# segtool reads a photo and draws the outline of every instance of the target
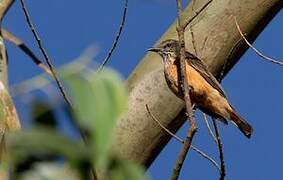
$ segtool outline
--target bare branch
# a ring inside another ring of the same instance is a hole
[[[154,121],[158,123],[159,126],[174,138],[178,141],[182,143],[184,143],[184,140],[183,140],[179,137],[173,133],[164,126],[162,124],[150,111],[148,106],[146,103],[146,109],[148,113]]]
[[[211,0],[209,1],[203,6],[198,10],[194,12],[194,14],[192,17],[185,21],[182,17],[183,12],[182,8],[182,4],[181,0],[176,0],[178,16],[177,17],[177,21],[178,23],[177,28],[177,32],[179,40],[180,52],[180,60],[181,78],[182,85],[181,85],[184,96],[184,98],[186,106],[186,115],[187,115],[190,126],[185,142],[176,162],[171,178],[173,180],[178,179],[183,163],[191,145],[193,137],[197,130],[197,128],[193,111],[190,97],[189,92],[190,91],[187,79],[186,67],[185,52],[186,51],[185,46],[185,34],[184,36],[185,29],[193,20],[195,18],[213,1]]]
[[[190,98],[189,91],[190,91],[189,86],[187,79],[186,67],[185,50],[186,52],[185,45],[185,41],[184,32],[186,27],[181,16],[183,12],[182,7],[181,0],[176,0],[178,16],[177,15],[178,23],[177,28],[177,32],[179,40],[180,52],[180,66],[177,68],[180,68],[181,72],[181,83],[182,91],[184,95],[184,98],[186,106],[186,115],[188,119],[190,126],[187,134],[186,139],[181,150],[172,173],[171,180],[177,180],[180,174],[180,172],[187,154],[190,148],[192,141],[193,138],[197,130],[197,128],[193,111],[192,107],[192,103]]]
[[[162,124],[150,111],[148,106],[146,103],[146,108],[148,113],[155,122],[157,122],[160,127],[171,136],[183,144],[184,144],[184,140],[179,137],[173,133],[163,125]],[[191,144],[191,148],[200,155],[211,162],[220,172],[220,167],[216,161],[211,157],[204,152],[199,149],[196,147],[192,145]]]
[[[191,144],[191,148],[198,153],[203,157],[208,160],[217,168],[220,173],[221,171],[220,167],[216,161],[205,153],[199,149],[192,145]]]
[[[46,73],[52,77],[53,76],[52,73],[48,67],[43,63],[41,61],[24,42],[20,39],[16,37],[16,36],[4,29],[2,29],[2,32],[3,38],[9,41],[14,44],[19,48],[32,59],[33,62],[39,67],[43,69]]]
[[[218,179],[223,180],[224,180],[226,174],[225,165],[224,155],[222,143],[219,133],[218,128],[216,122],[216,120],[215,119],[211,119],[213,120],[213,124],[215,131],[215,132],[217,139],[217,143],[219,152],[219,156],[221,164],[220,178]]]
[[[283,64],[282,60],[277,60],[265,55],[258,50],[254,47],[252,45],[246,38],[241,30],[239,25],[236,19],[236,17],[234,17],[235,23],[237,27],[238,31],[239,32],[241,36],[249,47],[252,48],[255,53],[259,56],[265,60],[266,60],[272,63],[283,66]]]
[[[217,139],[212,130],[209,124],[207,117],[205,113],[202,113],[203,117],[204,120],[207,128],[209,132],[209,133],[217,145]]]
[[[116,131],[115,135],[117,140],[114,145],[123,156],[128,157],[148,168],[168,142],[164,140],[172,137],[160,130],[158,125],[154,127],[155,123],[147,113],[141,100],[147,99],[149,103],[147,104],[156,106],[156,115],[164,125],[173,125],[167,128],[174,132],[184,123],[185,113],[182,102],[175,96],[167,96],[170,92],[164,79],[164,74],[162,70],[162,64],[159,56],[146,54],[139,64],[129,77],[126,83],[126,85],[130,95],[128,112],[123,115],[116,126]],[[236,28],[233,19],[231,24],[231,13],[226,13],[233,11],[239,18],[244,19],[248,13],[250,17],[245,19],[245,33],[254,32],[252,39],[256,37],[280,10],[282,0],[265,0],[249,1],[249,3],[241,3],[243,0],[234,0],[233,3],[229,3],[225,4],[225,10],[223,10],[223,1],[213,1],[193,22],[198,29],[193,29],[198,47],[198,51],[203,53],[203,61],[208,65],[208,69],[215,75],[219,74],[231,48],[240,37],[239,33],[235,33]],[[235,50],[228,62],[224,76],[232,69],[248,46],[244,46],[242,42]],[[175,22],[162,37],[159,42],[169,39],[177,39],[176,26]],[[191,11],[191,3],[182,17],[188,19]],[[195,10],[200,8],[201,5],[209,0],[197,0]],[[200,50],[205,39],[208,35],[207,43],[203,51]],[[190,36],[187,27],[186,32],[189,36],[186,36],[186,43],[190,41]],[[225,38],[223,38],[223,33],[218,33],[225,29]],[[256,11],[250,12],[253,7],[258,7]],[[217,47],[223,47],[220,51]],[[156,140],[151,141],[152,137]],[[217,41],[217,46],[214,46]],[[235,27],[233,32],[233,26]]]
[[[94,47],[89,47],[78,57],[76,59],[72,60],[68,63],[63,65],[62,66],[57,68],[57,71],[61,77],[67,77],[72,74],[79,73],[85,71],[91,71],[91,62],[93,58],[97,55],[97,51]],[[10,91],[13,97],[20,96],[35,90],[42,90],[46,89],[46,86],[51,85],[52,85],[52,79],[48,78],[44,73],[42,73],[24,81],[11,86]]]
[[[103,61],[101,65],[98,70],[102,70],[106,63],[110,60],[111,56],[115,49],[117,45],[123,29],[124,27],[127,13],[128,5],[128,0],[125,0],[125,2],[122,18],[121,23],[119,27],[119,29],[117,33],[114,41],[113,42],[112,46],[109,51],[106,57]]]
[[[24,0],[20,0],[22,8],[23,11],[28,25],[37,43],[39,48],[45,59],[48,66],[51,71],[53,76],[60,91],[65,101],[71,110],[73,110],[73,107],[71,102],[67,95],[63,86],[61,82],[58,77],[56,72],[48,55],[41,42],[41,40],[32,22],[29,14],[24,2]],[[83,139],[84,143],[87,144],[87,136],[83,129],[80,126],[75,120],[71,119],[70,120],[78,129],[82,139]],[[92,166],[90,170],[90,178],[94,180],[96,177],[95,171]]]
[[[217,125],[216,121],[213,117],[212,119],[215,132],[216,141],[218,149],[220,162],[221,163],[220,174],[220,178],[218,179],[223,180],[225,179],[226,171],[225,165],[224,154],[222,142]],[[222,68],[222,70],[219,77],[218,81],[221,83],[222,77],[223,79],[224,72],[226,68],[227,60],[228,60],[227,58]],[[233,49],[232,50],[233,52]]]
[[[181,15],[183,14],[182,9],[181,0],[176,0],[177,6],[178,15],[177,19],[178,19],[177,31],[179,40],[180,50],[180,59],[182,87],[184,98],[186,105],[186,110],[190,125],[190,128],[187,135],[183,148],[180,153],[171,177],[172,180],[178,179],[184,160],[191,145],[192,140],[195,133],[197,129],[193,111],[192,109],[192,105],[191,100],[189,94],[189,88],[187,80],[185,53],[185,41],[184,32],[186,27],[192,22],[193,18],[189,19],[186,21],[183,20]],[[194,12],[195,17],[203,10],[213,1],[211,0],[206,3],[199,11]],[[194,35],[192,31],[190,31],[192,36],[193,46],[196,54],[197,52],[196,47],[194,41]],[[222,170],[221,173],[222,175]]]
[[[179,152],[178,158],[177,160],[174,168],[170,179],[173,180],[177,180],[179,178],[180,172],[182,167],[187,154],[191,146],[191,141],[192,141],[190,137],[191,135],[189,133],[191,131],[189,131],[183,144],[183,149],[182,147],[180,154]]]
[[[72,108],[72,106],[71,102],[66,94],[66,93],[62,84],[59,79],[55,70],[48,55],[41,42],[41,40],[31,20],[30,16],[26,7],[25,4],[24,0],[20,0],[22,8],[23,11],[28,25],[32,33],[33,34],[36,41],[40,50],[44,57],[48,66],[51,71],[53,76],[60,91],[64,99],[68,105]]]
[[[207,2],[202,6],[201,7],[201,8],[195,11],[191,11],[193,12],[193,16],[187,19],[184,23],[184,27],[186,28],[199,14],[214,0],[210,0]],[[181,14],[180,15],[182,18]]]

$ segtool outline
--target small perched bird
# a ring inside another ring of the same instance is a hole
[[[223,89],[217,80],[207,68],[205,64],[199,58],[192,54],[186,51],[186,66],[187,80],[190,87],[190,96],[192,103],[194,103],[196,107],[212,117],[217,119],[227,124],[227,120],[231,120],[239,129],[246,137],[250,138],[253,130],[251,126],[242,118],[238,115],[234,109],[229,103]],[[183,93],[181,87],[181,78],[179,65],[180,61],[180,47],[178,41],[174,40],[165,40],[155,47],[148,50],[157,53],[162,57],[164,65],[164,72],[166,81],[169,87],[179,98],[184,99]]]

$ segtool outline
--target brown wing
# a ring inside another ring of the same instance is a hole
[[[222,96],[226,98],[226,97],[225,93],[223,89],[217,80],[214,76],[207,68],[205,64],[199,58],[192,54],[188,52],[186,52],[186,58],[192,67],[199,72],[204,79],[214,88],[217,89],[217,90]]]

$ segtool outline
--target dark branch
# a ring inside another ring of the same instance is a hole
[[[146,103],[146,109],[148,113],[153,120],[158,123],[158,124],[161,128],[162,129],[175,139],[183,144],[184,144],[184,140],[179,137],[173,133],[163,125],[162,124],[150,111],[148,106]],[[191,144],[191,148],[200,155],[204,158],[211,162],[220,172],[220,167],[216,161],[211,157],[204,152],[202,151],[198,148],[192,145]]]
[[[191,11],[193,12],[193,16],[189,18],[186,20],[185,19],[184,26],[186,28],[200,13],[214,0],[210,0],[204,4],[201,8],[195,11]],[[180,17],[182,17],[182,14],[180,14]]]
[[[217,125],[216,121],[213,117],[212,119],[215,132],[215,134],[214,139],[216,136],[216,143],[218,148],[220,163],[220,178],[218,179],[223,180],[225,179],[226,172],[225,163],[223,147],[222,142]],[[226,69],[227,59],[226,60],[222,68],[222,70],[218,79],[219,83],[220,81],[220,84],[223,78],[225,69]]]
[[[258,50],[254,47],[252,45],[246,38],[241,30],[239,25],[235,17],[234,16],[236,27],[237,25],[238,32],[239,32],[241,36],[249,47],[252,48],[255,53],[259,56],[265,60],[266,60],[272,63],[283,66],[283,64],[282,60],[277,60],[265,55]]]
[[[49,68],[52,73],[53,76],[60,91],[64,99],[68,105],[72,108],[72,106],[71,102],[66,94],[66,93],[63,86],[58,77],[56,72],[48,55],[41,42],[41,40],[32,22],[29,14],[25,4],[24,0],[20,0],[22,8],[23,11],[28,25],[31,31],[35,38],[39,48],[44,57]]]
[[[171,180],[177,180],[180,174],[181,169],[183,165],[185,159],[192,143],[193,138],[197,130],[197,128],[193,111],[192,107],[192,103],[190,98],[189,91],[190,91],[188,81],[186,70],[186,65],[185,52],[186,54],[185,45],[185,39],[184,35],[185,29],[187,25],[184,25],[183,19],[181,15],[182,15],[183,12],[182,7],[181,0],[176,0],[178,16],[177,18],[178,20],[177,31],[179,40],[180,52],[180,67],[178,67],[181,71],[181,81],[182,91],[184,95],[184,98],[186,106],[186,115],[188,119],[190,126],[184,143],[175,165],[175,166],[172,173]]]
[[[24,0],[20,0],[22,8],[23,11],[28,25],[34,37],[35,38],[39,48],[45,59],[48,66],[51,71],[53,76],[60,91],[65,101],[71,110],[73,110],[73,107],[71,102],[66,94],[66,93],[62,84],[59,79],[55,70],[48,55],[41,42],[41,40],[32,22],[29,14],[24,2]],[[73,124],[77,127],[84,142],[87,144],[87,137],[85,132],[84,131],[75,120],[71,120]],[[90,170],[90,178],[94,180],[96,177],[95,171],[92,167]]]
[[[186,137],[186,139],[183,144],[183,149],[182,147],[180,154],[179,152],[178,158],[176,162],[175,166],[173,170],[173,172],[171,176],[171,180],[177,180],[179,177],[181,169],[183,165],[184,161],[191,146],[192,139],[190,138],[191,134],[188,133]]]
[[[224,155],[222,143],[219,133],[218,128],[216,122],[216,120],[215,119],[211,119],[213,120],[213,124],[217,140],[217,143],[219,152],[220,164],[221,162],[220,170],[221,168],[220,173],[220,178],[218,179],[223,180],[225,179],[226,172],[225,167],[225,165]]]
[[[208,121],[207,117],[205,113],[201,113],[203,114],[203,118],[205,122],[207,128],[209,132],[209,133],[213,139],[216,144],[217,144],[217,139],[212,130]]]
[[[37,57],[36,56],[28,46],[20,39],[16,37],[16,36],[4,29],[2,29],[2,34],[4,39],[9,41],[14,44],[19,48],[26,54],[27,54],[36,65],[41,68],[48,74],[51,76],[53,76],[52,73],[48,67]]]
[[[102,70],[106,63],[110,60],[111,56],[115,49],[117,45],[123,29],[124,27],[127,13],[128,5],[128,0],[125,0],[125,2],[122,18],[121,23],[119,27],[119,29],[117,33],[114,41],[113,42],[112,46],[109,51],[106,57],[103,61],[100,67],[99,66],[99,71]]]
[[[219,169],[220,175],[220,180],[223,180],[225,177],[225,166],[224,155],[222,143],[219,133],[218,128],[216,124],[215,119],[211,119],[213,120],[213,124],[216,134],[215,136],[211,128],[206,115],[207,114],[203,113],[202,112],[205,123],[210,134],[214,141],[217,145],[220,159],[221,164],[221,168]],[[198,54],[197,51],[194,36],[194,34],[190,27],[190,30],[192,38],[192,42],[196,56]],[[222,69],[221,74],[220,72],[219,82],[221,82],[221,80],[223,77],[227,62],[227,59]]]
[[[170,135],[177,140],[182,143],[184,143],[184,140],[183,140],[179,137],[173,133],[164,126],[162,124],[150,111],[150,110],[147,104],[146,105],[146,109],[148,113],[153,120],[158,123],[158,125]]]

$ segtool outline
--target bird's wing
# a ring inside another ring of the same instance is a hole
[[[225,93],[223,89],[217,80],[214,76],[207,68],[205,64],[199,58],[192,54],[188,52],[186,52],[186,58],[190,65],[201,74],[202,77],[214,88],[224,97],[226,98],[226,97]]]

